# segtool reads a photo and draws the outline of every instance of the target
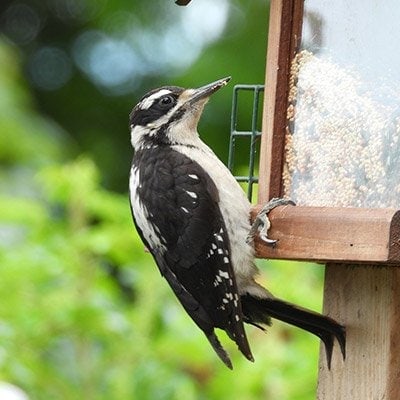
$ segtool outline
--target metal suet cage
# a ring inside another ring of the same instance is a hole
[[[259,127],[260,104],[264,93],[264,85],[255,85],[239,84],[234,87],[233,93],[231,119],[230,136],[228,167],[235,177],[238,182],[243,182],[247,184],[247,195],[249,200],[252,201],[254,185],[258,183],[258,177],[256,169],[256,157],[259,151],[259,145],[261,134]],[[239,99],[240,95],[244,92],[252,92],[252,101],[251,120],[249,129],[245,130],[238,130]],[[248,158],[247,175],[235,175],[235,152],[238,138],[247,138],[249,142],[248,151]]]

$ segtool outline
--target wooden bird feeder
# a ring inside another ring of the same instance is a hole
[[[319,0],[271,0],[260,162],[258,205],[254,207],[254,213],[271,198],[286,196],[294,200],[298,205],[279,207],[270,212],[272,227],[268,236],[279,239],[278,246],[272,248],[256,240],[257,255],[263,258],[315,261],[325,263],[324,312],[346,326],[347,334],[346,359],[344,363],[337,345],[334,350],[331,370],[327,370],[324,350],[320,352],[317,398],[335,400],[400,399],[400,268],[400,169],[400,92],[398,44],[400,15],[398,4],[393,0],[384,3],[368,0],[350,2]]]

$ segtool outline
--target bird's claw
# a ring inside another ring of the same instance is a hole
[[[284,205],[296,205],[292,200],[281,198],[272,198],[269,202],[265,204],[257,215],[253,223],[249,233],[246,240],[247,243],[252,243],[258,231],[259,233],[259,238],[263,241],[268,245],[272,247],[276,247],[277,240],[271,239],[268,236],[268,232],[271,224],[267,214],[273,209],[279,206]]]
[[[278,241],[279,240],[271,239],[269,238],[267,233],[264,228],[262,228],[259,234],[260,239],[265,242],[269,246],[274,248],[276,245]]]

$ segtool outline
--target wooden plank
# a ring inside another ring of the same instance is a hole
[[[396,400],[400,398],[400,268],[369,266],[360,266],[340,264],[329,264],[326,269],[324,301],[324,312],[346,326],[347,341],[346,348],[347,356],[343,363],[338,346],[334,351],[331,371],[327,370],[324,351],[321,347],[320,358],[318,392],[317,398],[323,400],[358,400],[375,399]]]
[[[282,175],[286,128],[287,124],[286,116],[288,103],[289,75],[291,61],[300,44],[304,0],[271,0],[269,26],[267,58],[266,63],[265,89],[263,111],[259,177],[259,194],[258,203],[264,203],[273,197],[280,197],[282,193]]]
[[[272,225],[268,235],[273,239],[279,239],[278,245],[273,248],[257,238],[255,242],[257,257],[276,259],[309,260],[316,262],[329,261],[364,263],[400,263],[400,211],[392,209],[334,208],[328,207],[306,207],[289,205],[278,207],[270,212],[269,217]],[[252,213],[253,217],[261,207],[256,205]]]
[[[269,29],[266,68],[264,100],[262,123],[262,132],[260,152],[259,183],[259,192],[258,203],[265,203],[271,196],[280,197],[280,183],[275,180],[270,171],[276,171],[276,176],[281,177],[279,169],[282,164],[284,137],[284,132],[280,132],[276,129],[277,125],[282,125],[274,118],[278,109],[282,109],[282,99],[286,93],[285,86],[288,86],[286,69],[287,59],[285,55],[289,48],[289,36],[288,31],[282,32],[283,21],[287,21],[286,26],[290,26],[291,19],[287,20],[287,16],[290,15],[290,9],[291,1],[277,0],[271,0],[270,7]],[[276,153],[271,150],[276,148]],[[279,133],[279,137],[273,133]]]

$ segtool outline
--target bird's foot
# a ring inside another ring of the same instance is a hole
[[[259,233],[260,240],[262,240],[270,246],[274,248],[278,240],[270,239],[268,236],[268,231],[271,225],[268,215],[270,211],[278,206],[287,205],[296,205],[292,200],[281,198],[272,198],[269,202],[265,204],[255,218],[249,233],[246,240],[247,243],[252,243],[257,233]]]

